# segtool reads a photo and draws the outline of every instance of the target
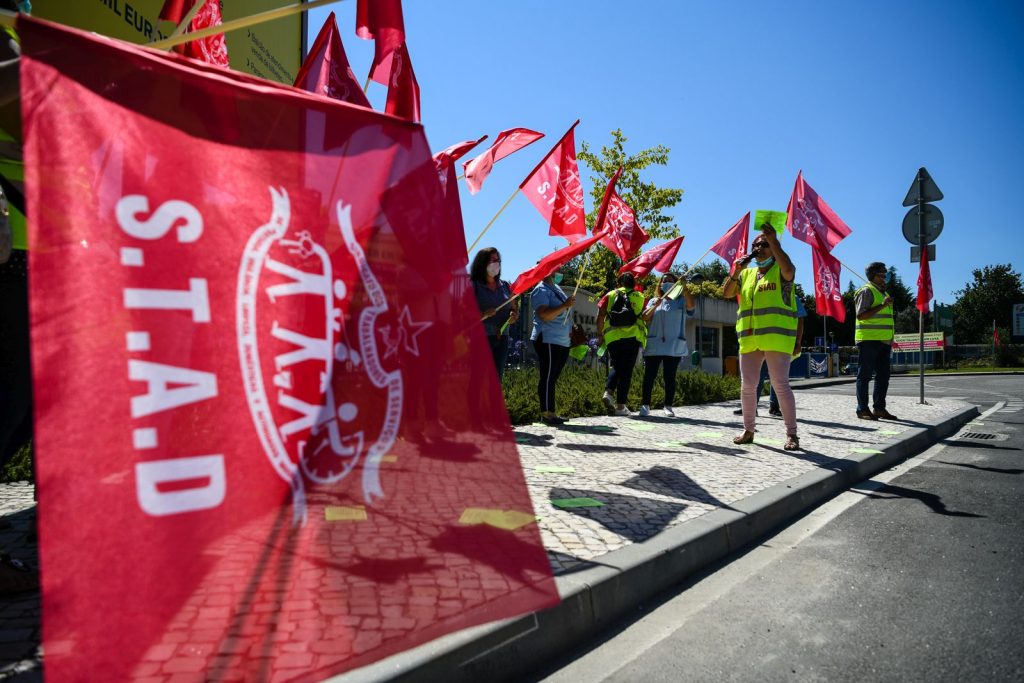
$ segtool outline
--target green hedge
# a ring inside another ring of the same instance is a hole
[[[18,451],[4,466],[0,475],[0,481],[5,482],[23,481],[32,480],[32,469],[33,465],[32,450],[32,444],[30,441]]]
[[[604,369],[595,369],[570,363],[563,372],[556,385],[556,408],[559,415],[566,417],[594,416],[608,414],[601,400],[606,376]],[[712,375],[696,371],[678,372],[675,405],[691,405],[739,398],[740,382],[738,378]],[[504,377],[503,386],[511,424],[526,424],[540,420],[540,410],[538,400],[538,368],[508,369]],[[638,366],[634,370],[628,404],[633,411],[639,408],[643,368]],[[660,374],[652,392],[652,408],[661,408],[664,403],[664,387]]]

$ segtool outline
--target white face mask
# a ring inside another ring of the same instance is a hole
[[[489,263],[486,270],[488,275],[491,277],[497,277],[500,272],[500,263],[496,262],[491,262],[493,263]]]

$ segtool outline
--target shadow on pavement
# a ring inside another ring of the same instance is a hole
[[[646,470],[636,472],[636,476],[620,483],[621,486],[666,496],[699,502],[730,510],[734,509],[710,493],[687,475],[680,470],[659,465]]]
[[[584,452],[620,453],[625,452],[656,453],[668,453],[679,454],[680,450],[643,448],[620,446],[613,446],[598,444],[585,444],[569,443],[567,444],[556,444],[559,448]]]
[[[938,495],[891,484],[886,484],[876,489],[868,491],[859,489],[855,487],[851,488],[851,492],[860,493],[869,498],[881,500],[893,500],[899,498],[906,498],[918,500],[928,506],[933,512],[946,516],[974,518],[985,518],[986,516],[967,512],[953,511],[949,510]]]
[[[982,471],[1004,474],[1011,474],[1018,475],[1024,473],[1024,469],[1008,469],[989,467],[985,467],[964,463],[957,463],[945,461],[940,461],[936,460],[935,462],[948,465],[967,468]]]
[[[1010,451],[1021,451],[1020,448],[1005,446],[1000,446],[993,444],[980,442],[972,440],[947,440],[940,442],[944,445],[973,449],[1001,450]]]
[[[556,551],[548,551],[548,556],[552,564],[553,573],[557,576],[563,576],[579,572],[593,567],[600,566],[612,568],[616,566],[592,560],[586,560],[564,553]]]
[[[612,532],[624,537],[635,543],[641,542],[662,531],[688,506],[682,503],[673,503],[599,491],[554,488],[549,491],[549,499],[592,498],[605,503],[600,507],[578,507],[562,508],[562,510],[597,522]]]

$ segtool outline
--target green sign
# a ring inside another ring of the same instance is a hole
[[[764,210],[757,210],[753,226],[755,231],[760,232],[765,223],[771,225],[780,237],[785,230],[787,219],[787,212]]]

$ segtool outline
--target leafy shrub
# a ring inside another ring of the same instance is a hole
[[[606,379],[606,370],[569,363],[556,383],[556,409],[558,414],[567,417],[581,417],[607,414],[601,401]],[[739,398],[740,382],[738,378],[712,375],[696,371],[682,371],[677,374],[675,405],[691,405]],[[513,424],[525,424],[538,421],[541,414],[537,389],[539,372],[537,368],[508,369],[504,376],[503,387],[510,419]],[[636,367],[633,374],[628,403],[634,410],[640,406],[643,367]],[[660,373],[652,392],[652,408],[664,406],[664,386]]]
[[[3,469],[0,473],[0,481],[5,482],[24,481],[33,479],[33,453],[32,444],[30,441],[20,449],[3,467]]]

